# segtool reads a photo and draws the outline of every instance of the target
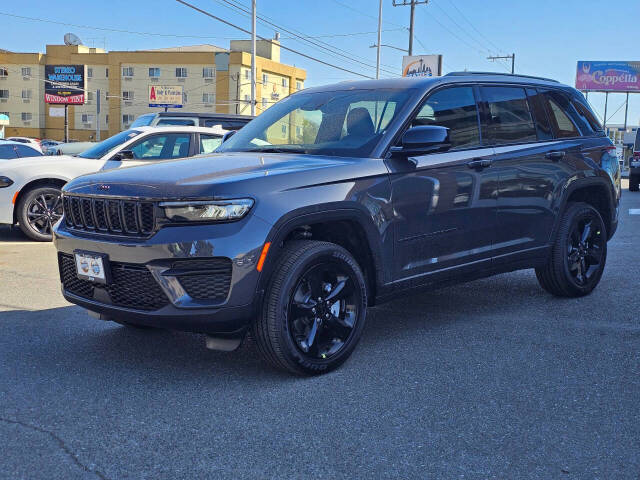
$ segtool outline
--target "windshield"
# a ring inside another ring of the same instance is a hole
[[[131,129],[132,128],[143,126],[150,126],[152,122],[156,115],[155,113],[151,113],[147,114],[139,115],[131,125]]]
[[[139,130],[128,130],[117,134],[101,142],[79,154],[77,157],[93,159],[97,159],[101,158],[113,149],[119,146],[143,132]]]
[[[260,115],[219,147],[218,152],[235,152],[242,151],[303,153],[315,155],[324,155],[358,157],[365,157],[369,156],[391,122],[402,108],[412,90],[377,89],[375,90],[355,90],[300,93],[284,99]]]

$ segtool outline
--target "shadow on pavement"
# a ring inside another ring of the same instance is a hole
[[[0,243],[26,242],[31,241],[18,227],[12,227],[4,225],[0,225]]]

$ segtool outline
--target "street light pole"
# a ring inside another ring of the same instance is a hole
[[[383,0],[379,0],[379,13],[378,22],[377,43],[377,47],[376,70],[376,79],[379,79],[380,73],[380,69],[381,47],[381,41],[382,19],[382,14]]]
[[[251,69],[251,115],[254,116],[256,115],[256,49],[256,0],[252,0],[252,46]]]

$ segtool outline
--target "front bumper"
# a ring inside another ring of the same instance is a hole
[[[271,228],[270,224],[255,216],[251,215],[243,221],[214,225],[173,226],[162,228],[149,238],[143,240],[92,234],[71,230],[61,221],[54,230],[54,242],[58,252],[63,294],[67,300],[114,320],[185,331],[198,332],[230,338],[241,336],[254,316],[254,298],[259,276],[256,266],[263,244]],[[111,283],[106,287],[76,278],[70,273],[70,262],[76,249],[106,255],[113,271]],[[226,275],[222,281],[212,275]],[[220,264],[227,266],[224,272],[220,272]],[[207,297],[208,292],[213,292],[214,297]],[[201,272],[198,268],[210,269]]]

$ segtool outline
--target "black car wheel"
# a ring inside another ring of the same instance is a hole
[[[540,284],[547,291],[557,296],[570,297],[577,297],[587,295],[596,287],[600,280],[605,266],[607,251],[607,235],[602,217],[596,209],[585,203],[571,203],[562,218],[547,265],[542,268],[536,269],[536,274]]]
[[[629,191],[638,191],[640,187],[640,176],[634,175],[630,175],[629,178]]]
[[[299,374],[313,375],[327,372],[339,366],[349,357],[360,339],[365,323],[367,299],[364,277],[358,263],[344,248],[331,243],[315,241],[295,241],[287,245],[269,283],[261,315],[254,323],[252,334],[263,357],[275,367]]]
[[[26,236],[34,240],[39,241],[52,241],[52,227],[62,216],[63,212],[63,208],[60,188],[53,185],[42,185],[31,189],[23,193],[17,207],[17,216],[20,228]]]

